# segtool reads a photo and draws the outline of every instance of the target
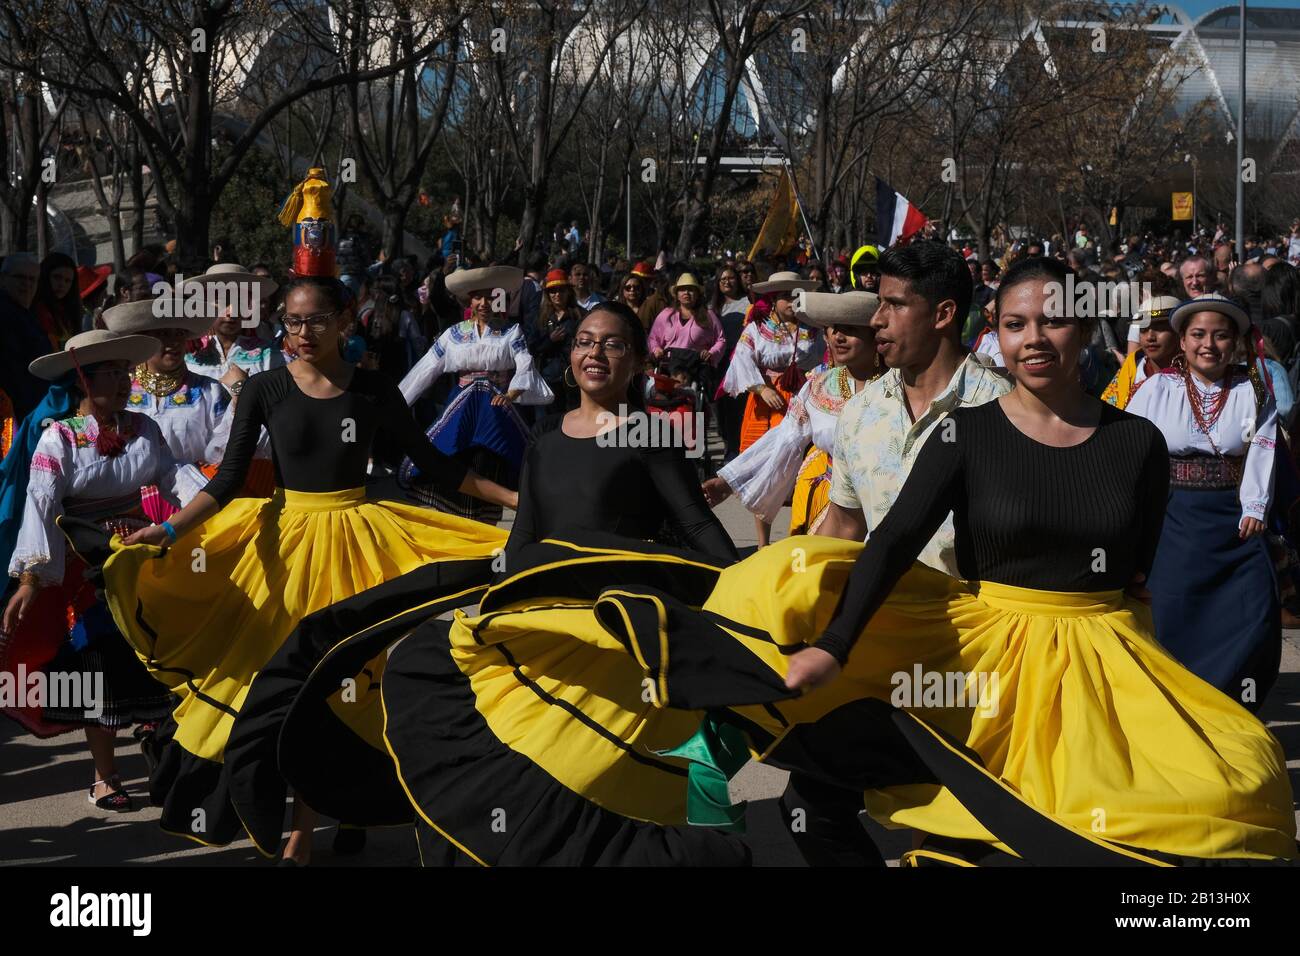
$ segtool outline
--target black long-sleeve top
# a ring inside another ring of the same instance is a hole
[[[996,402],[956,410],[936,427],[922,449],[898,497],[856,561],[832,621],[815,645],[843,662],[865,626],[950,512],[954,515],[956,555],[961,578],[1050,591],[1091,592],[1126,588],[1137,573],[1148,574],[1161,533],[1168,492],[1168,452],[1162,433],[1149,421],[1105,405],[1096,431],[1081,444],[1063,448],[1047,446],[1020,432]]]
[[[543,419],[535,429],[536,440],[526,455],[519,490],[519,506],[506,551],[549,537],[562,537],[571,532],[596,531],[645,540],[654,538],[666,523],[693,549],[728,561],[737,559],[735,546],[705,500],[697,477],[682,448],[632,448],[601,445],[596,438],[572,438],[561,429],[562,413]]]
[[[428,480],[433,481],[440,491],[451,492],[459,488],[468,470],[465,465],[439,452],[420,429],[395,383],[378,371],[357,368],[343,394],[330,398],[313,398],[300,391],[286,365],[248,377],[238,401],[224,458],[215,476],[204,489],[224,507],[243,485],[262,427],[269,431],[276,486],[296,491],[327,492],[363,487],[374,437],[380,429],[392,435]]]

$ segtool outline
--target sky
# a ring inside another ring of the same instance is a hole
[[[1179,6],[1192,17],[1198,17],[1212,9],[1232,4],[1234,0],[1171,0],[1175,5]],[[1300,0],[1247,0],[1248,7],[1271,8],[1300,8]]]

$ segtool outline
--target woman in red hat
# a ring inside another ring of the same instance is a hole
[[[568,367],[568,345],[582,316],[566,271],[561,268],[548,270],[543,285],[543,299],[536,325],[529,333],[529,349],[544,381],[555,396],[549,411],[556,412],[568,411],[572,389],[565,379],[565,371]]]

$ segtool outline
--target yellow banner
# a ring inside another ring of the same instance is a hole
[[[756,262],[774,255],[785,255],[793,249],[798,232],[798,207],[793,186],[787,170],[783,168],[768,212],[748,256],[749,260]]]
[[[1191,220],[1193,211],[1193,192],[1173,192],[1172,197],[1172,220]]]

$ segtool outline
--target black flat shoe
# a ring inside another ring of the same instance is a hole
[[[116,812],[128,812],[134,809],[133,801],[122,785],[119,777],[115,775],[103,781],[97,781],[88,791],[88,801],[98,809]],[[109,788],[109,792],[100,797],[96,798],[95,789],[101,782]]]

